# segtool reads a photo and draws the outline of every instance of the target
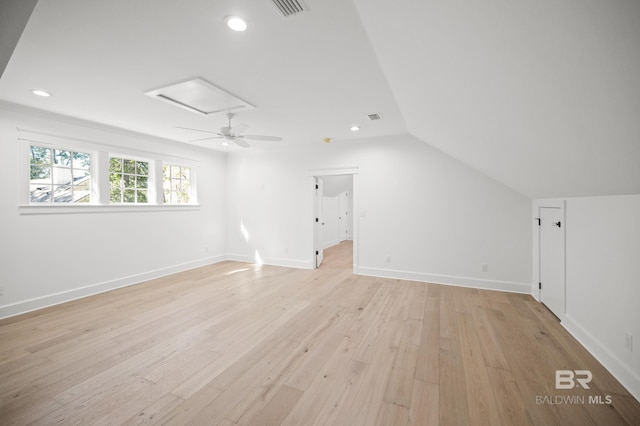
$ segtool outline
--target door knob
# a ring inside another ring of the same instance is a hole
[[[557,222],[556,223],[555,221],[554,226],[556,226],[560,228],[561,226],[561,222],[559,221]]]

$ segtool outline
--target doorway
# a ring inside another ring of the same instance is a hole
[[[539,300],[562,321],[565,311],[565,218],[563,205],[539,205],[538,210],[538,250],[538,280]]]
[[[357,194],[358,170],[356,166],[351,168],[318,170],[311,172],[313,195],[313,242],[312,253],[313,259],[312,264],[314,269],[320,267],[324,259],[324,249],[332,247],[346,240],[352,241],[352,258],[353,272],[357,274],[358,232],[358,224],[356,212],[358,203]]]

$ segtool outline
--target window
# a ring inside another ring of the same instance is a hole
[[[181,211],[199,209],[197,198],[197,161],[160,152],[140,151],[121,146],[100,144],[80,139],[68,138],[26,130],[18,129],[18,144],[20,185],[18,191],[19,214],[58,214],[96,212]]]
[[[109,163],[110,203],[134,203],[141,204],[148,203],[149,171],[149,162],[116,157],[111,157]]]
[[[61,149],[55,149],[49,147],[30,145],[30,173],[29,190],[31,203],[91,203],[91,155],[87,153]]]
[[[163,181],[164,203],[169,204],[178,204],[189,203],[191,190],[191,169],[187,167],[165,164],[163,166]]]

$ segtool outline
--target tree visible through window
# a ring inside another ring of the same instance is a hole
[[[87,153],[63,150],[39,146],[30,146],[30,202],[35,203],[87,203],[91,201],[91,155]]]
[[[149,162],[139,161],[123,158],[111,157],[109,163],[110,199],[111,203],[148,203]]]
[[[163,179],[164,203],[169,204],[179,204],[188,203],[190,199],[190,189],[191,191],[190,175],[191,171],[189,167],[185,167],[165,164],[163,167]]]

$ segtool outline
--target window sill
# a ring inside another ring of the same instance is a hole
[[[200,210],[200,204],[162,205],[143,205],[139,204],[131,205],[125,204],[103,205],[93,205],[89,204],[81,205],[39,205],[31,204],[29,205],[22,205],[18,206],[18,211],[20,215],[37,215],[60,214],[79,214],[102,213],[119,213],[142,212],[156,212],[179,211],[195,211]]]

